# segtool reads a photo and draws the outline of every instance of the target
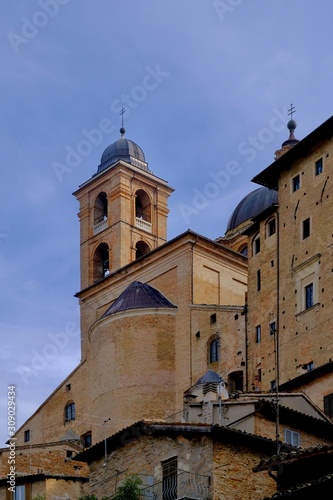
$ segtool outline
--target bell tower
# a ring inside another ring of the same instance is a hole
[[[142,149],[132,141],[124,137],[126,129],[120,128],[121,138],[106,148],[102,155],[100,164],[96,173],[89,180],[82,184],[74,194],[80,203],[79,217],[80,221],[80,242],[81,290],[86,288],[104,279],[113,272],[156,248],[165,242],[167,238],[167,218],[168,214],[167,201],[173,189],[169,187],[167,182],[154,175],[149,169]]]

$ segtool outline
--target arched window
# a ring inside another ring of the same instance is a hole
[[[240,371],[235,371],[230,373],[228,376],[228,389],[229,393],[239,392],[243,392],[243,383],[244,385],[243,379],[243,375],[244,377],[243,371],[239,370]]]
[[[246,245],[243,246],[242,245],[238,251],[240,253],[245,256],[249,255],[248,254],[248,246]]]
[[[97,248],[94,255],[93,262],[93,275],[94,281],[101,279],[109,275],[109,246],[105,243],[101,243]]]
[[[139,241],[136,245],[136,259],[137,259],[150,252],[150,248],[147,243],[146,243],[143,241]]]
[[[75,420],[75,403],[73,402],[71,402],[67,404],[65,408],[65,421],[68,421]]]
[[[100,192],[95,201],[94,208],[94,225],[106,219],[107,219],[108,213],[108,205],[107,196],[105,192]]]
[[[209,341],[208,346],[208,362],[211,363],[215,362],[220,360],[220,338],[217,334]]]
[[[144,220],[146,222],[151,223],[151,206],[150,199],[148,195],[145,191],[141,190],[136,191],[135,206],[135,212],[136,218]]]

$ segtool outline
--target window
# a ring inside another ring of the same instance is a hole
[[[214,362],[219,361],[220,357],[220,337],[217,336],[210,342],[209,347],[209,363],[213,363]]]
[[[148,244],[143,241],[139,241],[136,245],[136,259],[137,259],[145,255],[151,251],[149,246],[148,245]]]
[[[273,219],[269,220],[267,224],[267,237],[269,237],[276,233],[276,221],[274,217]]]
[[[88,447],[92,446],[92,434],[93,433],[89,432],[82,436],[84,444],[84,448],[88,448]]]
[[[229,374],[228,377],[228,392],[230,393],[239,392],[243,392],[244,384],[244,376],[243,371],[239,370],[240,371],[235,371]]]
[[[150,199],[148,195],[145,191],[140,189],[136,192],[135,203],[135,212],[136,218],[143,220],[149,223],[151,223],[151,206]]]
[[[71,450],[66,450],[66,458],[72,458],[73,455],[73,451]]]
[[[310,218],[306,218],[302,223],[302,234],[303,240],[309,237],[310,235]]]
[[[217,318],[216,313],[215,313],[211,315],[210,318],[210,324],[215,324],[217,320]]]
[[[270,382],[270,385],[271,391],[276,391],[276,380],[274,380]]]
[[[257,271],[257,291],[260,291],[261,289],[261,273],[260,269],[258,270]]]
[[[312,307],[313,305],[313,283],[308,284],[310,285],[305,286],[304,290],[305,298],[305,309],[308,309]]]
[[[313,370],[314,368],[314,364],[312,360],[311,362],[307,363],[304,366],[303,364],[303,369],[307,371],[308,372]]]
[[[16,485],[15,490],[14,496],[14,500],[25,500],[25,485]]]
[[[261,327],[262,326],[258,325],[256,327],[256,343],[260,343],[261,341]]]
[[[94,225],[95,225],[107,219],[108,213],[108,205],[107,196],[105,192],[100,192],[95,201],[94,210]]]
[[[316,176],[322,173],[323,171],[323,159],[321,158],[315,162],[315,176]]]
[[[71,384],[70,383],[66,385],[66,391],[70,391],[71,389]]]
[[[109,270],[109,246],[105,243],[101,243],[97,248],[94,255],[93,264],[93,269],[94,281],[101,279],[109,275],[110,271]]]
[[[75,420],[75,403],[72,402],[72,403],[67,404],[66,408],[65,409],[65,421]]]
[[[259,253],[260,251],[260,237],[259,236],[255,237],[255,238],[253,242],[253,254],[255,255]]]
[[[292,179],[292,191],[294,192],[300,189],[300,177],[301,176],[297,175],[293,178]]]
[[[275,335],[276,331],[276,321],[272,321],[272,323],[271,321],[269,325],[270,329],[270,335]]]
[[[297,432],[287,429],[285,429],[284,432],[284,439],[285,443],[291,445],[295,447],[300,447],[300,434]]]
[[[163,500],[173,500],[177,499],[177,456],[162,462],[162,496]]]
[[[30,441],[30,430],[25,430],[24,433],[24,441],[25,443]]]
[[[331,393],[324,397],[324,412],[329,418],[333,418],[333,393]]]
[[[239,249],[239,253],[240,253],[245,256],[249,255],[248,254],[248,249],[247,245],[244,246],[240,248],[242,249]]]

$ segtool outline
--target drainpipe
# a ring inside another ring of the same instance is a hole
[[[280,231],[280,225],[279,218],[278,205],[274,205],[275,211],[277,224],[276,225],[276,233],[277,243],[276,247],[277,263],[276,268],[277,276],[276,285],[277,289],[276,316],[276,331],[274,336],[275,350],[275,371],[276,379],[275,377],[276,385],[276,437],[277,455],[281,454],[280,453],[280,443],[279,424],[280,412],[279,405],[280,407],[279,390],[279,368],[280,364],[279,347],[279,310],[280,282],[280,237],[279,239]]]

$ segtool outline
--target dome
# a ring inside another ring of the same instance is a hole
[[[145,156],[142,149],[138,145],[132,141],[123,137],[126,130],[122,128],[121,131],[122,137],[112,144],[107,147],[103,153],[101,158],[101,162],[98,168],[97,174],[106,169],[120,160],[124,161],[130,164],[149,172],[148,165],[145,160]]]
[[[132,309],[157,308],[177,308],[169,300],[156,289],[149,285],[134,281],[124,291],[113,303],[103,315],[102,318],[116,313]]]
[[[245,196],[237,206],[231,215],[228,224],[227,231],[231,230],[235,228],[239,225],[247,220],[252,218],[258,215],[273,204],[277,203],[278,199],[278,192],[264,187],[255,190]]]

